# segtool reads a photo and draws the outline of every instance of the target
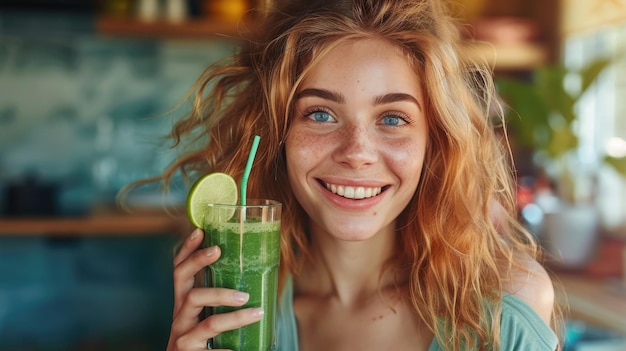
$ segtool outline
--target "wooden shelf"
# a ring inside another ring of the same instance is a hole
[[[134,19],[100,17],[96,21],[96,31],[102,35],[120,37],[165,38],[188,39],[213,39],[218,38],[239,39],[239,34],[250,29],[245,24],[221,21],[217,19],[192,20],[179,23],[168,22],[163,20],[151,22],[147,22]],[[521,70],[534,68],[545,63],[547,59],[547,50],[539,43],[494,44],[483,42],[468,44],[467,49],[468,54],[481,59],[486,59],[488,63],[497,70]]]
[[[148,22],[132,19],[100,17],[96,19],[95,27],[97,33],[108,36],[125,37],[165,38],[206,39],[213,39],[217,37],[222,37],[231,39],[235,38],[239,38],[239,33],[243,31],[247,28],[245,25],[217,20],[210,19],[196,20],[191,20],[178,23],[161,20]]]
[[[95,236],[104,235],[108,236],[127,235],[155,235],[167,233],[177,234],[192,230],[185,216],[176,216],[156,211],[133,214],[119,213],[105,213],[93,214],[85,217],[67,218],[60,217],[56,218],[0,218],[0,236]]]

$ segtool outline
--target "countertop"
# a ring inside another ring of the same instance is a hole
[[[561,305],[566,308],[565,313],[566,317],[581,320],[590,324],[611,329],[626,334],[626,282],[620,279],[615,278],[593,277],[577,274],[562,274],[558,274],[556,293],[557,299]]]
[[[0,218],[0,236],[31,236],[35,235],[56,236],[83,236],[106,235],[110,236],[121,235],[156,235],[166,233],[183,234],[192,229],[185,215],[178,210],[168,214],[165,210],[149,209],[143,209],[130,213],[112,210],[99,210],[85,216],[77,217],[30,217]]]
[[[608,328],[626,334],[626,269],[625,265],[626,259],[626,242],[622,239],[615,236],[601,236],[597,246],[595,255],[585,266],[578,269],[567,271],[555,271],[555,289],[558,302],[566,308],[565,312],[566,316],[598,326]]]

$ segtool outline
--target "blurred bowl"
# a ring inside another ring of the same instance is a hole
[[[480,19],[473,24],[474,34],[476,40],[482,40],[494,43],[511,44],[532,42],[537,38],[539,31],[537,24],[532,20],[519,17],[496,17]]]

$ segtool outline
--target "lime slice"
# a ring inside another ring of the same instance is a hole
[[[204,222],[204,218],[210,210],[208,204],[218,204],[235,205],[237,201],[238,195],[237,185],[233,178],[229,175],[224,173],[217,172],[208,174],[203,176],[195,182],[188,193],[187,202],[187,214],[190,221],[195,227],[202,227]]]

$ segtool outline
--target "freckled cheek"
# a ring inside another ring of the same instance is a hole
[[[287,157],[290,167],[294,167],[298,165],[310,166],[313,165],[323,152],[322,148],[325,145],[322,137],[315,135],[307,135],[302,133],[292,132],[287,139],[285,144]]]
[[[425,151],[425,143],[412,141],[413,142],[403,141],[393,141],[388,143],[384,153],[387,164],[400,176],[407,176],[414,177],[420,175],[423,164]]]

